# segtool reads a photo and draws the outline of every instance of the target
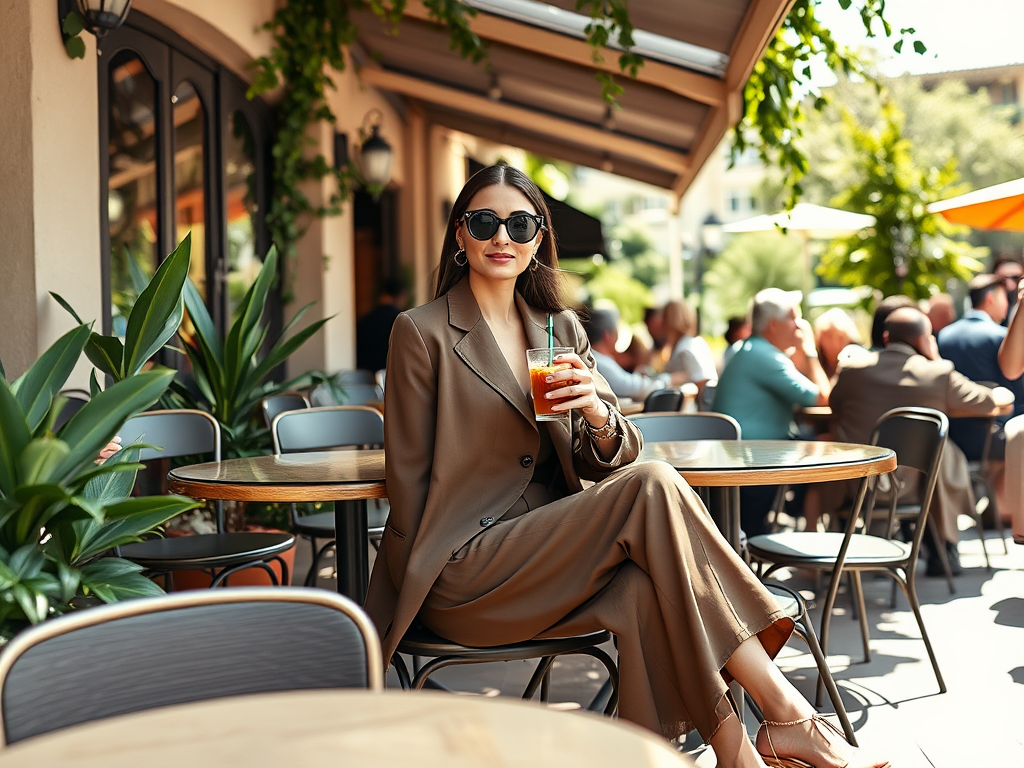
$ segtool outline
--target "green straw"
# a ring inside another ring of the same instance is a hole
[[[553,329],[553,322],[552,315],[548,312],[547,319],[548,349],[549,353],[549,366],[553,364],[553,357],[554,355],[553,350],[554,346]]]

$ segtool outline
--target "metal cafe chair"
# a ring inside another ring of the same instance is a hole
[[[727,440],[738,440],[741,436],[741,427],[735,419],[727,415],[713,412],[698,413],[640,414],[628,418],[639,427],[646,442],[710,439]],[[856,747],[857,743],[853,728],[812,626],[806,619],[807,613],[806,603],[799,593],[773,581],[764,585],[794,623],[794,633],[804,641],[815,662],[819,675],[828,693],[847,740]]]
[[[216,509],[217,533],[169,538],[156,538],[121,546],[118,552],[121,556],[142,566],[153,574],[168,574],[173,585],[173,571],[196,569],[209,570],[212,576],[211,587],[226,585],[231,575],[247,568],[259,568],[265,571],[274,585],[280,583],[269,562],[275,561],[280,565],[283,584],[290,584],[289,568],[279,555],[294,546],[294,537],[288,534],[255,532],[225,532],[222,507],[218,502]],[[118,432],[126,449],[134,441],[160,447],[142,449],[140,460],[211,454],[214,461],[220,461],[221,443],[219,424],[211,415],[203,411],[182,409],[152,411],[130,418]]]
[[[677,388],[667,388],[653,391],[645,397],[643,413],[658,412],[677,412],[681,411],[684,400],[683,392]]]
[[[909,543],[856,531],[862,509],[873,510],[878,483],[862,483],[843,532],[784,532],[752,537],[747,543],[752,559],[771,565],[763,576],[768,577],[779,568],[794,567],[823,571],[832,574],[823,608],[820,637],[823,651],[827,654],[830,622],[843,571],[851,573],[866,660],[870,659],[867,619],[860,576],[863,571],[878,571],[889,574],[902,589],[912,609],[941,692],[945,692],[946,688],[920,612],[915,583],[917,561],[938,476],[941,458],[948,431],[948,419],[941,412],[928,408],[906,407],[891,410],[882,416],[876,425],[870,444],[891,448],[896,453],[898,468],[924,475],[922,500],[913,538]],[[897,505],[897,493],[890,493],[887,533],[894,529]],[[892,487],[896,487],[897,479],[894,473],[891,477]],[[820,702],[821,682],[820,678],[816,697]]]
[[[261,402],[261,409],[266,426],[270,428],[275,417],[281,413],[289,411],[307,409],[311,407],[309,399],[301,393],[295,392],[289,392],[263,398]]]
[[[379,411],[366,406],[332,406],[284,412],[275,417],[271,426],[275,454],[322,450],[346,447],[355,448],[381,448],[384,441],[383,418]],[[320,562],[326,551],[335,546],[335,512],[329,511],[300,516],[296,506],[291,504],[292,531],[310,541],[313,551],[313,559],[304,583],[308,586],[315,586]],[[384,503],[373,508],[375,516],[369,527],[369,539],[376,549],[379,544],[389,508]],[[318,549],[316,540],[331,539]]]
[[[0,755],[6,745],[78,724],[169,705],[266,692],[341,688],[383,690],[383,665],[379,641],[368,617],[348,598],[323,590],[242,587],[228,590],[200,590],[126,601],[74,612],[47,621],[17,635],[0,653]]]
[[[360,384],[343,384],[343,403],[338,402],[327,385],[320,385],[313,389],[310,395],[310,401],[314,407],[324,407],[340,405],[364,405],[368,403],[383,401],[383,391],[375,384]]]

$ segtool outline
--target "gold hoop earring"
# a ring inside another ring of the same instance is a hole
[[[531,272],[536,272],[538,267],[539,263],[535,253],[531,260],[530,269]]]
[[[456,253],[453,258],[455,265],[459,267],[465,267],[468,263],[468,257],[464,249],[460,248]],[[463,257],[461,262],[459,259],[460,255]]]

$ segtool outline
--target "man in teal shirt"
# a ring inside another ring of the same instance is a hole
[[[830,383],[818,360],[812,331],[807,323],[799,317],[800,292],[787,292],[774,287],[759,292],[754,298],[751,312],[752,336],[740,346],[721,374],[715,393],[713,410],[730,415],[740,423],[743,439],[786,439],[791,437],[794,407],[827,405]],[[765,519],[775,495],[775,486],[741,487],[741,512],[744,530],[750,535],[766,532]]]

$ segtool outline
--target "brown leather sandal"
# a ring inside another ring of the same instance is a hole
[[[845,735],[830,721],[817,714],[810,717],[789,722],[763,721],[758,730],[758,735],[763,728],[771,754],[767,754],[758,750],[759,755],[769,768],[817,768],[817,767],[798,758],[778,756],[772,742],[771,733],[771,727],[781,727],[794,726],[809,722],[819,731],[826,741],[826,746],[829,751],[836,759],[837,764],[841,758],[832,751],[826,731],[830,731],[845,741]],[[877,768],[888,768],[891,764],[887,762]],[[849,764],[848,760],[842,764],[842,768],[846,768]]]

